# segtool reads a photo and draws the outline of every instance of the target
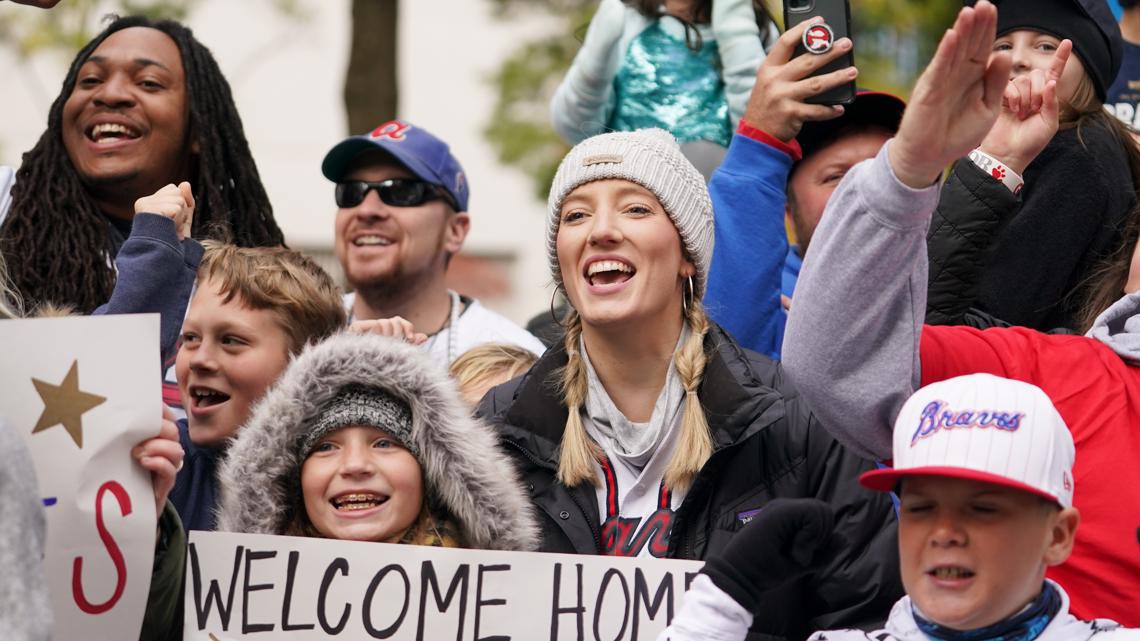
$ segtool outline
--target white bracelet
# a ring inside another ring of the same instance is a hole
[[[1024,185],[1024,180],[1019,174],[997,159],[983,152],[978,148],[969,153],[968,157],[976,166],[995,179],[1000,181],[1015,195],[1019,194]]]

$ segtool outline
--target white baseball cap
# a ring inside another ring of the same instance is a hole
[[[893,468],[870,471],[860,477],[860,483],[871,490],[892,491],[903,477],[917,475],[963,478],[1015,488],[1038,495],[1065,507],[1072,507],[1075,448],[1069,429],[1046,394],[1035,385],[985,374],[972,374],[932,384],[915,392],[904,405],[896,420],[893,439]]]

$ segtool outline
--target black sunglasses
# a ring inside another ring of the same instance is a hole
[[[435,199],[443,199],[457,211],[457,206],[452,201],[446,191],[436,185],[417,179],[394,178],[378,182],[358,181],[337,182],[335,190],[336,205],[341,208],[349,208],[357,206],[362,203],[369,190],[375,190],[382,202],[389,206],[404,207],[414,207]]]

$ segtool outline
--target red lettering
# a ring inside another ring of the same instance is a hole
[[[396,141],[403,140],[406,133],[412,126],[397,120],[392,120],[379,126],[370,133],[371,138],[388,138]]]
[[[75,602],[85,614],[100,614],[112,609],[121,597],[124,590],[127,577],[126,565],[120,549],[104,525],[103,514],[103,496],[109,490],[118,501],[122,517],[128,516],[132,510],[130,498],[125,489],[115,481],[107,481],[97,491],[95,499],[96,526],[100,537],[115,567],[117,578],[114,592],[108,600],[101,604],[91,604],[84,595],[81,578],[83,559],[77,556],[73,563],[72,589]]]

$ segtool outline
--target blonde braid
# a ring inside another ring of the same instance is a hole
[[[709,330],[709,321],[699,301],[695,300],[687,308],[686,320],[692,332],[675,356],[674,363],[686,394],[682,419],[680,440],[664,476],[666,487],[676,490],[683,490],[689,487],[700,470],[712,455],[713,449],[710,430],[697,393],[702,380],[708,357],[704,350],[704,339]]]
[[[561,390],[568,413],[560,448],[558,479],[564,486],[573,487],[587,481],[596,486],[600,486],[601,481],[594,467],[594,462],[601,460],[603,455],[598,445],[589,437],[581,420],[580,411],[586,401],[588,390],[588,375],[579,350],[583,322],[575,310],[566,318],[566,329],[564,343],[568,361],[561,373]]]

